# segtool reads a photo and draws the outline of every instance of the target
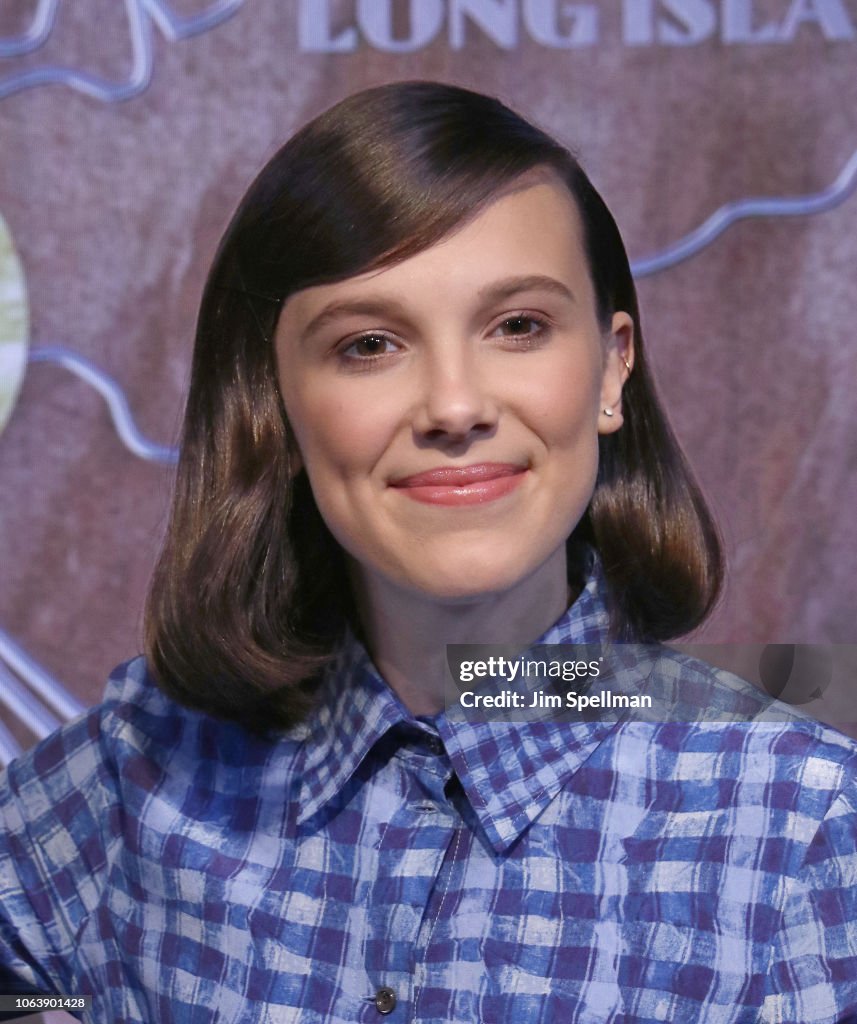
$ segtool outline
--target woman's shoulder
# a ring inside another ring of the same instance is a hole
[[[707,734],[711,746],[722,744],[724,748],[735,747],[755,754],[764,748],[773,756],[806,758],[812,756],[841,766],[854,765],[857,754],[857,740],[820,719],[827,706],[823,699],[821,679],[811,694],[807,683],[807,702],[790,703],[775,696],[748,680],[685,651],[661,645],[654,645],[649,656],[644,688],[654,693],[654,704],[665,722],[677,727],[666,731],[663,736],[675,738],[684,733],[698,741]]]
[[[111,673],[102,701],[55,731],[11,762],[0,776],[0,809],[13,799],[30,813],[55,808],[65,792],[75,789],[82,794],[90,794],[107,783],[107,750],[111,740],[119,731],[120,716],[127,716],[131,708],[144,705],[147,697],[147,676],[144,658],[135,658],[121,665]]]
[[[75,719],[65,724],[12,762],[7,769],[9,787],[19,796],[25,796],[30,788],[39,787],[48,798],[58,788],[70,782],[80,790],[89,788],[97,778],[105,783],[109,777],[109,769],[120,745],[137,746],[143,743],[160,743],[167,746],[182,733],[186,710],[162,694],[148,670],[144,657],[138,656],[119,665],[109,676],[102,700]]]
[[[301,744],[291,735],[264,738],[251,735],[241,726],[182,705],[160,690],[142,655],[120,664],[109,676],[102,700],[74,721],[68,723],[13,761],[0,776],[0,817],[11,814],[12,803],[31,821],[43,815],[53,817],[74,814],[84,803],[91,813],[109,814],[110,808],[142,803],[155,791],[192,787],[202,771],[213,781],[225,773],[263,771],[275,760],[281,767]]]
[[[680,788],[689,806],[735,808],[741,806],[791,823],[789,827],[810,836],[825,818],[851,813],[857,823],[857,740],[807,713],[804,709],[775,698],[749,681],[683,651],[656,645],[650,647],[639,690],[653,694],[653,710],[625,719],[626,739],[632,743],[622,762],[645,765],[644,773],[655,786]],[[646,749],[646,760],[641,762],[639,750]]]

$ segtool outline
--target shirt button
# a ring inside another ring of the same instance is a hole
[[[376,991],[375,1000],[375,1006],[380,1013],[385,1015],[390,1013],[394,1010],[397,1001],[395,991],[388,987],[381,987]]]
[[[444,749],[442,741],[438,738],[430,735],[427,739],[427,745],[430,752],[435,755],[440,755]]]

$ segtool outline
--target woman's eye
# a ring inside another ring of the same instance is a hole
[[[390,338],[382,334],[368,333],[352,341],[340,351],[345,358],[355,360],[370,359],[396,352],[397,348]]]
[[[546,330],[547,326],[544,321],[530,315],[522,314],[505,318],[494,331],[504,337],[515,339],[519,338],[531,340],[540,335]]]

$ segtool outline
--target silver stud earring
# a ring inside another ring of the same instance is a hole
[[[614,414],[613,410],[607,407],[603,407],[603,413],[607,416],[612,418]]]

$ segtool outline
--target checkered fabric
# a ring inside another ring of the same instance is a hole
[[[857,1019],[857,744],[825,726],[783,713],[779,721],[654,722],[637,719],[558,721],[469,720],[449,713],[429,723],[411,716],[379,676],[361,645],[351,639],[326,683],[319,713],[298,729],[269,742],[171,702],[153,684],[140,658],[113,674],[103,703],[14,762],[0,781],[0,993],[14,983],[47,992],[94,995],[94,1008],[84,1019],[102,1024],[231,1024],[478,1021],[487,1024],[653,1024],[657,1022],[840,1024]],[[541,643],[603,643],[607,622],[598,572]],[[719,675],[677,654],[663,653],[658,670],[675,682]],[[733,692],[742,685],[723,675],[717,684]]]

